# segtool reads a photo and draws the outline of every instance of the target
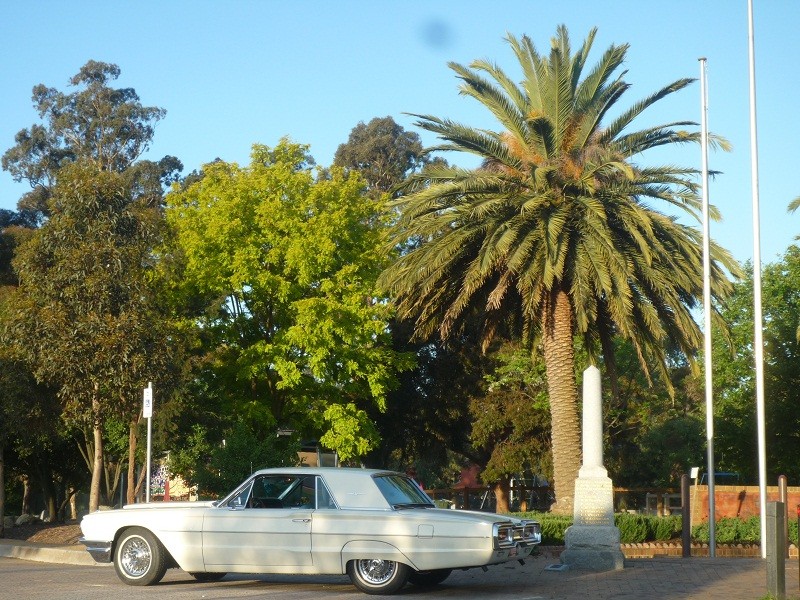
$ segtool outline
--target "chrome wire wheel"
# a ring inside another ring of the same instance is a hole
[[[347,572],[353,584],[360,590],[368,594],[391,594],[399,590],[406,584],[410,570],[408,566],[402,563],[390,560],[373,558],[369,559],[358,559],[347,562]]]
[[[168,555],[161,543],[153,533],[143,528],[133,527],[121,532],[114,554],[114,567],[119,578],[128,585],[141,586],[146,586],[154,584],[161,580],[166,571]]]
[[[380,586],[391,580],[395,573],[397,568],[397,562],[377,559],[363,559],[357,561],[356,569],[361,577],[367,582],[373,585]]]
[[[120,550],[119,557],[119,561],[120,569],[124,571],[126,575],[132,579],[138,579],[145,575],[149,570],[152,563],[152,551],[150,545],[141,537],[133,536],[126,539]]]

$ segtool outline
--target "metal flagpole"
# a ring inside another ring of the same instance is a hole
[[[759,480],[760,524],[761,556],[766,559],[766,506],[767,502],[766,487],[765,410],[764,379],[763,334],[762,299],[761,294],[760,220],[759,215],[758,159],[757,138],[755,66],[753,6],[752,0],[748,0],[749,69],[751,150],[751,172],[753,231],[753,274],[754,296],[754,345],[756,380],[757,428],[758,448]]]
[[[702,184],[703,244],[703,278],[704,332],[706,421],[709,523],[709,557],[716,557],[715,522],[715,489],[713,401],[712,344],[711,296],[710,285],[711,276],[710,269],[710,238],[708,176],[708,156],[707,91],[706,58],[700,58],[701,108]]]

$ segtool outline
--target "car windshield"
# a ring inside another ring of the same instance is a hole
[[[412,479],[400,475],[389,474],[385,475],[379,475],[374,477],[375,483],[389,504],[395,508],[418,507],[433,507],[434,503],[420,488]]]

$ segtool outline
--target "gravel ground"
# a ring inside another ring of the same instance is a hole
[[[77,521],[69,521],[65,523],[46,523],[38,522],[4,529],[2,538],[11,539],[24,540],[32,542],[63,545],[79,544],[78,540],[81,536],[81,532]]]

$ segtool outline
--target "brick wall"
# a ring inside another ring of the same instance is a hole
[[[737,517],[745,519],[751,516],[760,516],[759,486],[717,485],[715,489],[715,510],[717,519],[725,517]],[[708,485],[698,485],[690,487],[691,519],[692,525],[708,520],[709,511],[708,498]],[[800,487],[788,487],[788,500],[787,505],[788,519],[797,519],[797,507],[800,503]],[[767,486],[767,502],[774,502],[779,500],[778,486]]]

